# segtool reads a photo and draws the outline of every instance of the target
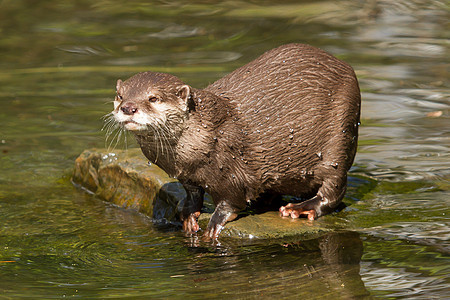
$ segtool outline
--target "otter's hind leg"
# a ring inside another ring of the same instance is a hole
[[[298,218],[301,216],[306,216],[309,220],[313,220],[323,215],[333,212],[341,202],[344,196],[346,189],[347,178],[346,174],[339,176],[337,175],[329,177],[325,180],[315,196],[301,203],[290,203],[285,206],[280,207],[279,209],[281,216],[285,217],[289,216],[293,218]]]

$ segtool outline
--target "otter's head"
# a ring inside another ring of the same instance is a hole
[[[143,72],[135,75],[124,82],[120,78],[117,82],[116,90],[117,94],[114,101],[114,109],[112,113],[116,121],[126,129],[138,134],[140,132],[147,135],[162,130],[166,133],[170,133],[174,134],[182,129],[182,125],[187,118],[189,112],[188,107],[191,96],[191,88],[176,77],[168,74],[149,72]]]

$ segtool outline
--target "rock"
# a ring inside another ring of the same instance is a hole
[[[157,220],[165,219],[169,221],[176,221],[177,207],[181,206],[186,194],[181,184],[169,176],[154,164],[149,164],[139,149],[119,150],[114,150],[114,152],[109,152],[103,149],[101,150],[94,149],[90,150],[86,150],[75,160],[75,170],[72,179],[73,183],[102,199],[122,207],[136,210]]]
[[[276,239],[290,237],[297,237],[301,236],[302,239],[313,239],[333,230],[329,224],[325,224],[320,220],[311,221],[304,219],[281,218],[278,212],[274,211],[270,211],[265,213],[253,215],[248,215],[228,223],[226,225],[222,231],[220,236],[264,239]],[[211,214],[204,214],[199,217],[199,224],[201,228],[206,228]]]
[[[93,149],[84,151],[75,161],[75,171],[72,179],[73,183],[102,199],[122,207],[136,210],[158,221],[165,220],[171,222],[177,222],[177,216],[184,202],[186,194],[181,184],[169,176],[154,164],[149,164],[139,149],[117,150],[110,152],[104,149]],[[221,236],[246,238],[273,239],[288,237],[300,237],[304,239],[315,238],[339,227],[335,217],[327,216],[314,221],[303,219],[280,218],[278,212],[273,211],[260,214],[243,216],[227,224],[222,231]],[[206,228],[209,219],[211,214],[203,213],[199,219],[200,228]]]

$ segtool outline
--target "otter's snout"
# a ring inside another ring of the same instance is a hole
[[[132,104],[129,104],[125,105],[120,108],[122,112],[126,115],[131,115],[135,114],[138,110],[137,107]]]

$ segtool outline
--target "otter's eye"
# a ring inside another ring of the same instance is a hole
[[[154,103],[158,101],[158,98],[154,96],[150,96],[148,100],[150,101],[148,102]]]
[[[121,95],[117,95],[117,97],[119,100],[123,100],[123,97]]]

